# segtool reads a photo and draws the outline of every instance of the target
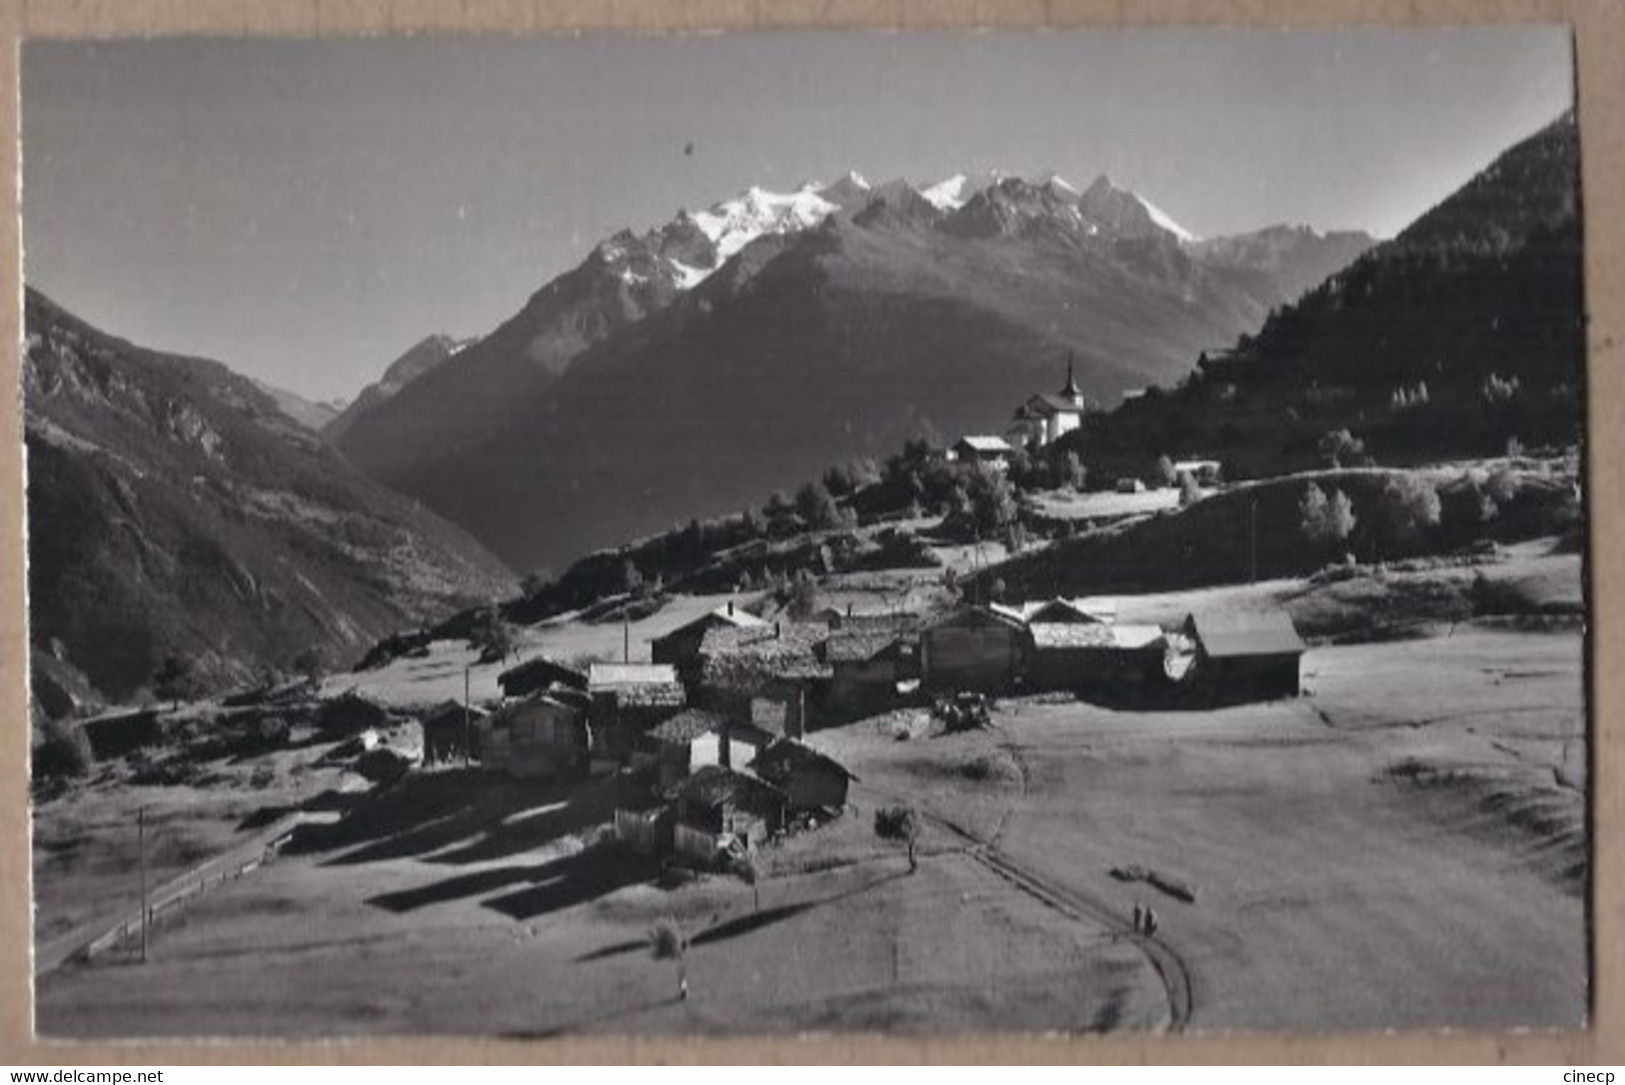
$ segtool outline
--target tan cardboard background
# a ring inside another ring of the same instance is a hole
[[[641,1062],[1341,1062],[1540,1063],[1576,1066],[1625,1063],[1625,745],[1622,625],[1613,608],[1625,599],[1615,534],[1625,530],[1625,388],[1619,341],[1625,329],[1625,0],[863,0],[76,0],[0,0],[0,79],[5,137],[0,140],[0,175],[7,178],[0,224],[0,260],[10,301],[0,312],[0,520],[6,541],[0,548],[0,1063],[58,1067],[113,1063],[141,1066],[194,1063]],[[17,184],[17,42],[23,38],[177,34],[342,35],[419,32],[531,33],[582,28],[646,31],[677,29],[734,30],[828,26],[883,28],[1196,24],[1273,26],[1444,25],[1501,22],[1567,23],[1575,30],[1582,146],[1589,351],[1593,769],[1593,1010],[1590,1028],[1573,1032],[1472,1033],[1124,1035],[1073,1038],[963,1035],[929,1040],[861,1036],[736,1040],[584,1038],[521,1042],[421,1038],[319,1043],[240,1042],[42,1043],[32,1039],[24,590],[22,442],[16,359],[21,309]]]

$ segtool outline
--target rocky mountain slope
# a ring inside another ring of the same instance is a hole
[[[757,190],[642,235],[619,234],[534,296],[523,311],[457,359],[412,383],[340,438],[339,447],[365,470],[461,523],[518,568],[558,567],[586,550],[683,519],[731,509],[847,457],[893,450],[910,432],[999,429],[1019,401],[1059,384],[1070,352],[1086,392],[1101,400],[1183,373],[1198,352],[1255,329],[1316,268],[1328,275],[1358,251],[1357,236],[1290,232],[1260,260],[1243,246],[1210,259],[1191,235],[1146,201],[1102,177],[1081,192],[1061,179],[959,178],[921,189],[900,180],[877,186],[853,175],[783,195]]]
[[[421,340],[390,364],[378,381],[368,385],[346,406],[316,428],[327,441],[334,442],[341,440],[361,416],[389,401],[404,388],[456,356],[470,344],[469,340],[458,340],[444,334],[434,334]]]
[[[321,432],[339,416],[344,409],[343,405],[325,402],[314,401],[281,387],[260,381],[256,381],[257,386],[274,401],[279,410],[297,423],[313,432]]]
[[[30,636],[37,674],[62,687],[77,673],[103,698],[126,699],[146,684],[168,654],[187,655],[206,678],[240,678],[263,666],[286,666],[304,647],[317,646],[343,662],[387,633],[502,592],[511,581],[503,566],[463,531],[369,480],[283,412],[271,396],[218,363],[151,352],[92,328],[32,289],[27,291],[23,375],[28,465]]]

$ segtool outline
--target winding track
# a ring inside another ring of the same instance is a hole
[[[1066,917],[1079,922],[1090,922],[1105,927],[1118,937],[1130,940],[1146,957],[1158,975],[1166,991],[1170,1013],[1169,1030],[1177,1032],[1184,1029],[1194,1009],[1189,969],[1175,950],[1160,938],[1135,931],[1131,923],[1105,903],[1055,883],[1019,865],[998,849],[994,841],[981,839],[948,819],[922,811],[922,817],[963,840],[969,845],[965,853],[990,871]]]
[[[952,820],[917,807],[922,817],[966,843],[965,853],[993,874],[1075,922],[1087,922],[1106,928],[1114,937],[1131,941],[1147,959],[1162,981],[1169,1005],[1169,1032],[1183,1032],[1194,1010],[1190,971],[1181,956],[1163,939],[1137,931],[1130,920],[1114,910],[1110,904],[1076,890],[1062,886],[1020,864],[998,848],[998,842],[1014,812],[1014,806],[1006,809],[991,837],[984,839]],[[1020,770],[1022,797],[1029,793],[1029,772],[1016,741],[1001,727],[992,728],[1006,740],[1000,745],[1014,758]],[[891,801],[904,801],[897,795],[886,795]]]

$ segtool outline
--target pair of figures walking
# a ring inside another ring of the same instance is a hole
[[[1154,909],[1135,903],[1133,910],[1133,917],[1134,929],[1137,934],[1154,935],[1158,928],[1158,921]]]

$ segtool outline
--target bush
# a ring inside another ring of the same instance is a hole
[[[874,826],[876,835],[883,839],[905,841],[918,836],[919,828],[919,816],[912,807],[904,805],[891,805],[877,808],[874,815]]]
[[[1356,521],[1350,500],[1341,490],[1336,490],[1330,500],[1318,485],[1310,482],[1300,505],[1302,531],[1309,540],[1316,543],[1336,543],[1347,539],[1354,529]]]
[[[1333,469],[1365,462],[1367,458],[1363,441],[1355,437],[1346,429],[1324,433],[1317,443],[1317,448],[1325,465]]]
[[[1486,483],[1486,489],[1489,496],[1498,506],[1504,506],[1516,498],[1520,487],[1518,476],[1510,467],[1503,465],[1491,473]]]
[[[1382,519],[1386,537],[1391,544],[1402,546],[1413,542],[1428,530],[1439,524],[1441,512],[1439,495],[1433,486],[1415,475],[1401,474],[1390,478],[1384,487],[1381,497]]]

